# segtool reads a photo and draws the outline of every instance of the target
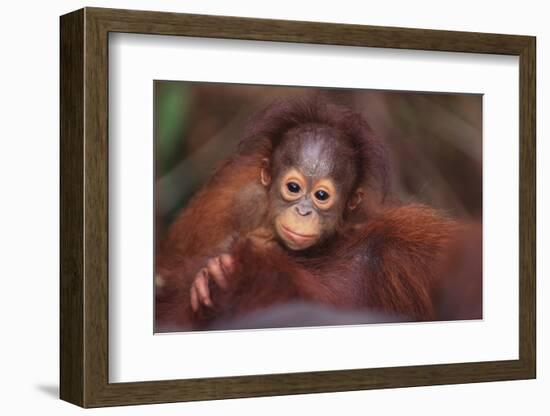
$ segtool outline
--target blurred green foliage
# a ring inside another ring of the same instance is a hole
[[[177,164],[185,148],[186,129],[189,123],[189,111],[191,104],[191,87],[188,83],[177,82],[155,81],[155,120],[156,138],[155,143],[157,170],[157,177],[165,174]]]

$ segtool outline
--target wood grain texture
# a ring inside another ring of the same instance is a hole
[[[84,80],[83,76],[84,60],[84,11],[78,11],[61,19],[60,26],[60,181],[60,398],[79,405],[84,405],[84,394],[83,390],[85,371],[83,358],[84,338],[84,322],[83,305],[84,301],[83,278],[84,233],[83,222],[84,213],[82,208],[84,195],[83,180],[84,165],[83,150],[84,115]]]
[[[90,407],[308,393],[534,378],[536,373],[535,290],[535,38],[524,36],[442,31],[212,16],[90,8],[86,8],[61,17],[61,352],[61,398],[77,405]],[[108,39],[108,32],[118,32],[288,42],[515,55],[520,56],[520,222],[520,339],[519,360],[351,370],[127,383],[108,383]]]
[[[95,8],[86,8],[87,13],[93,14],[93,18],[101,22],[103,29],[114,32],[137,33],[215,38],[236,39],[339,45],[447,51],[454,52],[463,52],[518,55],[529,42],[530,37],[525,36],[464,32],[342,24],[249,18],[142,11],[137,11]]]
[[[519,105],[520,123],[520,141],[519,145],[520,159],[520,184],[519,188],[520,202],[520,222],[519,227],[520,235],[519,294],[520,315],[519,324],[519,336],[520,340],[519,351],[520,359],[528,369],[532,378],[536,378],[536,41],[534,37],[523,50],[520,55],[520,101]]]

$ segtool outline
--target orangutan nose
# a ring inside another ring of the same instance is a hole
[[[297,212],[300,216],[307,216],[311,214],[312,212],[313,211],[309,208],[297,206],[295,208]]]

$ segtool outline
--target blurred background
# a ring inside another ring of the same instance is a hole
[[[405,202],[422,202],[444,211],[454,217],[481,222],[482,204],[482,96],[477,94],[432,93],[349,89],[288,87],[214,83],[196,83],[176,81],[155,81],[155,119],[156,233],[159,240],[178,213],[221,162],[235,151],[248,119],[275,99],[290,97],[302,97],[322,93],[329,101],[350,107],[364,116],[377,136],[387,144],[392,163],[391,180],[394,196]]]

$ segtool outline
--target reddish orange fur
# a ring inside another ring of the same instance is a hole
[[[234,318],[244,313],[275,304],[296,300],[317,302],[343,308],[360,308],[385,312],[416,320],[440,319],[436,312],[436,291],[442,288],[438,276],[442,274],[441,264],[451,240],[459,227],[456,222],[423,205],[413,204],[381,209],[376,213],[371,209],[372,201],[365,201],[347,218],[346,223],[323,249],[313,255],[303,256],[287,250],[276,244],[261,245],[246,236],[266,216],[267,204],[260,182],[262,159],[270,154],[270,146],[258,145],[242,152],[224,164],[196,196],[171,227],[159,250],[156,261],[157,273],[160,278],[156,299],[156,328],[163,330],[207,327],[212,320]],[[197,272],[208,258],[229,252],[235,258],[235,271],[231,276],[230,287],[226,292],[212,285],[211,294],[216,307],[212,309],[204,308],[198,313],[193,313],[190,306],[190,287]],[[250,200],[242,199],[242,192],[250,188],[257,194]],[[380,169],[383,175],[388,175],[384,169]]]
[[[438,284],[435,271],[457,226],[455,222],[423,205],[409,205],[388,209],[365,222],[342,231],[328,251],[312,258],[302,258],[294,256],[278,246],[263,247],[246,238],[238,227],[235,199],[239,192],[251,182],[258,181],[261,166],[236,159],[223,166],[205,188],[197,194],[190,205],[172,226],[157,259],[157,270],[164,282],[157,298],[157,321],[161,328],[202,327],[217,318],[229,318],[270,305],[295,300],[315,301],[346,308],[369,308],[417,320],[438,319],[434,312],[434,291]],[[213,298],[217,308],[195,314],[190,309],[189,288],[197,271],[209,257],[217,255],[218,246],[229,236],[234,236],[234,240],[225,251],[235,255],[236,267],[230,290],[224,291],[213,288]]]

